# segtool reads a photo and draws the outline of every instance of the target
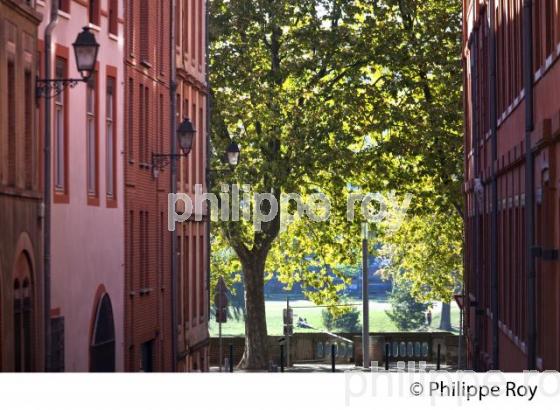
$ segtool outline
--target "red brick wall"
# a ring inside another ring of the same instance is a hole
[[[169,9],[160,5],[163,0],[143,2],[144,9],[137,6],[141,3],[134,1],[134,7],[130,9],[131,0],[124,2],[127,9],[126,34],[133,34],[133,38],[127,38],[126,43],[135,45],[125,53],[126,114],[125,159],[125,289],[125,341],[125,367],[127,371],[141,371],[141,351],[143,343],[153,341],[153,370],[158,371],[172,371],[172,354],[170,234],[167,229],[167,198],[170,174],[168,166],[157,179],[153,178],[151,167],[151,154],[163,148],[166,154],[170,151],[169,112]],[[162,99],[164,104],[156,103]]]
[[[177,2],[178,29],[177,44],[178,70],[177,107],[178,121],[189,117],[197,131],[192,150],[188,157],[182,159],[179,168],[179,182],[178,191],[194,194],[195,184],[201,184],[206,191],[205,171],[206,167],[206,145],[207,137],[206,104],[207,92],[205,72],[204,0],[194,0],[187,2]],[[199,222],[189,221],[182,226],[178,232],[181,253],[180,260],[179,279],[183,304],[180,314],[181,332],[179,351],[184,350],[189,354],[182,365],[189,370],[207,370],[208,366],[207,354],[208,328],[207,242],[206,221]]]
[[[465,113],[465,185],[467,206],[465,260],[465,280],[467,300],[466,318],[470,357],[474,355],[473,339],[478,335],[480,342],[480,357],[485,366],[489,366],[492,353],[493,315],[498,315],[500,367],[505,370],[523,370],[526,366],[527,338],[530,318],[527,317],[527,276],[525,263],[525,99],[522,90],[522,0],[496,0],[497,79],[497,128],[498,240],[496,245],[491,242],[491,153],[488,61],[489,43],[486,8],[473,11],[466,8],[464,25]],[[560,28],[557,23],[559,14],[558,2],[535,0],[533,4],[533,35],[534,109],[535,128],[532,135],[532,143],[535,153],[535,246],[552,255],[560,248],[560,231],[557,227],[560,198],[555,187],[558,183],[556,165],[558,161],[557,146],[560,135],[560,97],[551,91],[560,85],[560,68],[558,48],[560,41]],[[537,345],[538,367],[542,369],[560,369],[560,280],[552,273],[558,270],[559,259],[553,256],[552,260],[536,257]],[[492,246],[497,246],[498,270],[498,312],[492,312],[491,271],[490,260]],[[475,178],[481,178],[484,184],[484,193],[477,221],[474,215],[477,202],[473,189]],[[478,60],[475,65],[479,74],[476,82],[471,72],[471,63],[476,50]],[[477,269],[474,258],[475,244],[477,242],[480,261]],[[476,309],[479,309],[480,329],[475,326]],[[474,101],[473,88],[478,86],[478,99]],[[475,238],[475,226],[479,227],[479,236]],[[478,124],[473,124],[473,115],[478,118]],[[475,135],[480,143],[474,147]],[[477,165],[480,171],[476,176],[474,170]]]
[[[168,165],[157,179],[153,178],[150,166],[152,153],[170,153],[169,41],[170,11],[166,0],[134,2],[127,0],[126,5],[126,91],[125,184],[126,320],[126,368],[130,371],[140,370],[142,343],[155,339],[154,362],[155,370],[168,371],[172,369],[171,282],[170,244],[172,235],[167,230],[167,196],[170,184],[170,169]],[[189,2],[177,1],[179,16],[192,12],[192,4],[197,4],[195,11],[201,18],[178,20],[178,57],[177,120],[189,117],[197,130],[192,152],[178,164],[179,192],[194,192],[194,184],[205,184],[206,150],[206,95],[204,55],[204,1]],[[178,366],[179,370],[206,370],[208,361],[205,342],[208,338],[207,244],[206,223],[189,222],[177,229],[179,257],[178,271],[179,279],[178,295],[179,355],[187,354]],[[181,40],[199,31],[194,51],[181,48]],[[190,63],[194,55],[198,64]],[[191,21],[195,21],[196,27],[189,26]]]

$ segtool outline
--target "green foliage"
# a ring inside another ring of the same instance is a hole
[[[409,284],[411,293],[419,300],[426,302],[435,300],[450,303],[453,299],[453,295],[461,287],[463,263],[462,257],[463,241],[463,230],[462,219],[453,211],[446,213],[437,211],[432,206],[433,214],[429,215],[410,215],[406,218],[399,231],[384,237],[384,245],[380,251],[380,255],[388,261],[387,265],[380,274],[387,276],[391,276],[397,281],[405,281]]]
[[[285,230],[281,229],[280,216],[294,213],[293,204],[257,232],[250,222],[212,222],[212,272],[229,276],[228,283],[244,279],[264,260],[264,272],[277,272],[279,279],[289,287],[298,281],[312,288],[305,296],[317,304],[334,304],[343,285],[337,285],[328,270],[349,283],[339,266],[356,264],[360,257],[360,216],[352,223],[346,220],[347,197],[350,192],[386,192],[394,190],[399,197],[411,192],[414,196],[402,233],[376,226],[379,241],[389,244],[386,250],[391,262],[386,274],[405,273],[415,295],[448,300],[462,273],[456,258],[461,252],[462,101],[461,96],[461,3],[447,0],[376,0],[210,0],[210,77],[212,104],[212,140],[213,168],[222,167],[218,162],[231,138],[238,141],[242,150],[241,162],[234,171],[214,173],[211,183],[214,191],[219,192],[221,183],[250,184],[254,192],[270,192],[278,199],[282,193],[296,192],[307,198],[318,191],[328,195],[332,202],[332,213],[329,221],[317,222],[297,218]]]
[[[418,301],[412,294],[410,283],[406,282],[402,282],[394,285],[393,290],[389,298],[390,303],[392,307],[392,311],[387,311],[387,314],[400,331],[407,331],[416,330],[422,327],[425,323],[425,314],[429,305]]]
[[[361,328],[360,319],[360,313],[357,309],[353,308],[337,315],[335,315],[329,310],[323,310],[322,315],[323,325],[330,331],[339,331],[352,333],[355,332],[359,332]]]

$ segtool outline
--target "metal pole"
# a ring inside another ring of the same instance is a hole
[[[363,321],[362,330],[362,342],[363,364],[364,369],[369,369],[370,365],[369,356],[369,308],[368,275],[368,229],[367,224],[364,224],[363,229],[362,252],[362,292],[363,306],[362,323]]]
[[[280,363],[281,371],[283,374],[284,370],[284,344],[280,345]]]
[[[229,372],[232,373],[233,373],[233,367],[234,369],[233,362],[233,344],[230,344],[229,347]]]
[[[471,268],[471,275],[469,275],[469,286],[466,293],[463,309],[468,309],[471,304],[468,293],[474,288],[476,296],[474,318],[475,324],[473,338],[473,351],[472,364],[473,370],[477,371],[479,367],[478,364],[480,353],[480,340],[482,332],[481,328],[482,322],[480,313],[480,307],[482,290],[482,281],[480,275],[481,270],[479,246],[480,226],[480,213],[485,211],[481,207],[481,198],[483,198],[483,192],[477,191],[475,187],[474,198],[474,213],[473,236],[472,252],[474,263],[474,268]],[[478,85],[479,81],[478,58],[478,28],[472,32],[470,42],[471,52],[472,94],[472,131],[474,166],[474,179],[480,181],[480,187],[482,190],[482,178],[480,178],[480,163],[479,122]]]
[[[171,0],[170,5],[170,88],[169,86],[170,94],[170,151],[172,155],[170,166],[170,193],[176,193],[177,185],[177,168],[176,164],[177,144],[177,138],[176,134],[177,124],[176,112],[177,102],[176,92],[177,88],[176,67],[176,40],[175,36],[176,26],[175,16],[176,0]],[[177,341],[178,335],[177,329],[178,325],[177,293],[178,285],[178,271],[176,250],[177,246],[177,234],[172,230],[170,239],[171,255],[171,305],[172,339],[172,370],[176,371],[177,367],[178,351]]]
[[[206,85],[208,92],[206,96],[206,114],[205,118],[206,122],[206,133],[205,137],[206,141],[205,169],[206,191],[210,192],[212,189],[210,174],[211,142],[211,124],[210,120],[211,116],[211,97],[209,75],[209,29],[209,12],[208,1],[203,2],[205,9],[205,54],[204,58],[205,66],[205,75]],[[212,217],[211,212],[211,206],[206,208],[208,213],[206,224],[206,238],[207,288],[207,312],[210,312],[211,304],[210,295],[211,297],[211,251],[211,221]]]
[[[220,320],[219,325],[219,371],[222,372],[223,360],[223,348],[222,329],[222,324]]]
[[[523,31],[524,36],[523,44],[525,106],[526,125],[525,130],[525,233],[526,241],[525,245],[527,282],[527,370],[536,370],[536,350],[537,336],[536,313],[536,295],[535,291],[536,281],[535,261],[533,251],[535,238],[534,229],[534,202],[535,198],[534,189],[534,160],[532,149],[531,135],[534,128],[533,83],[533,43],[532,0],[524,0]]]
[[[385,348],[385,370],[388,371],[389,371],[389,351],[390,347],[388,343],[386,343]]]
[[[437,349],[437,370],[440,370],[441,368],[441,344],[438,344]]]
[[[286,367],[290,368],[290,337],[289,332],[286,332]],[[289,303],[289,297],[286,298],[287,310],[287,315],[289,315],[290,304]],[[286,325],[289,326],[289,324]]]
[[[331,364],[333,374],[335,371],[336,373],[336,365],[335,348],[335,344],[332,344],[331,347]]]
[[[47,372],[52,370],[51,355],[51,331],[50,320],[51,298],[51,189],[52,185],[51,176],[51,146],[52,142],[51,131],[51,103],[46,97],[44,101],[45,125],[44,156],[44,219],[43,223],[44,247],[43,253],[44,273],[44,314],[45,366]],[[45,78],[49,79],[52,78],[51,72],[52,46],[52,34],[57,24],[58,20],[59,0],[52,0],[50,14],[50,23],[46,26],[44,35],[45,47],[44,64]]]
[[[499,369],[499,318],[500,318],[498,294],[498,270],[499,266],[498,255],[498,186],[497,182],[498,178],[497,171],[498,152],[497,141],[497,104],[496,67],[497,49],[496,39],[495,0],[490,0],[489,7],[487,11],[487,17],[489,21],[489,34],[490,38],[489,51],[489,115],[491,135],[491,173],[492,177],[491,190],[492,194],[491,225],[491,256],[490,260],[491,274],[491,299],[492,321],[492,369]]]
[[[463,345],[463,335],[464,317],[464,313],[463,309],[460,309],[460,328],[458,350],[459,350],[458,355],[458,370],[461,370],[463,366],[462,367]]]

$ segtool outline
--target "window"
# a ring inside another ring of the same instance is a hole
[[[149,0],[141,0],[140,5],[140,58],[142,63],[149,63],[150,59],[150,50],[149,46],[150,42],[150,21],[149,16],[150,8],[150,4]]]
[[[196,11],[195,6],[196,0],[193,0],[190,2],[191,6],[190,14],[191,16],[191,46],[190,53],[192,65],[196,64],[195,63],[196,51]]]
[[[552,54],[554,45],[554,5],[552,0],[546,0],[545,3],[545,36],[546,58]]]
[[[24,252],[18,256],[16,264],[16,272],[13,289],[14,293],[13,320],[14,354],[14,370],[17,372],[30,372],[34,370],[33,359],[33,299],[32,284],[30,279],[32,275],[32,271],[28,255]]]
[[[139,150],[138,148],[139,154],[139,161],[142,165],[143,161],[143,155],[144,137],[145,133],[144,126],[144,116],[139,114],[138,119],[138,134]],[[143,84],[139,84],[139,102],[140,112],[142,112],[144,108],[144,88]]]
[[[198,133],[197,108],[193,102],[192,107],[192,123],[196,131],[197,131],[194,137],[192,153],[191,156],[192,160],[190,161],[191,169],[191,189],[194,190],[194,186],[198,183],[196,171],[197,162],[196,157],[197,150],[199,149],[198,137]]]
[[[15,64],[12,60],[8,60],[7,74],[8,96],[8,102],[7,106],[8,110],[8,186],[16,186],[16,165],[17,161],[16,154],[16,90]]]
[[[98,26],[100,25],[100,17],[99,19],[100,11],[100,0],[90,0],[89,2],[89,6],[88,10],[89,14],[89,19],[90,23],[95,25]]]
[[[127,105],[128,109],[127,130],[128,135],[127,141],[128,159],[130,163],[134,162],[134,100],[134,82],[132,78],[129,78],[128,89],[128,100]]]
[[[115,199],[116,177],[115,167],[116,163],[115,150],[116,152],[116,128],[114,123],[116,111],[115,98],[115,79],[112,77],[107,77],[106,102],[106,193],[108,198]]]
[[[149,285],[149,279],[148,281],[149,273],[149,231],[148,226],[149,220],[149,216],[148,212],[144,211],[140,211],[139,221],[140,225],[140,266],[140,285],[143,290],[147,289]]]
[[[35,159],[34,150],[35,150],[33,134],[34,120],[33,122],[34,110],[34,94],[32,76],[30,71],[26,69],[24,77],[25,109],[24,114],[25,122],[24,126],[25,134],[24,144],[25,154],[25,188],[29,190],[33,189]]]
[[[97,103],[96,98],[97,78],[95,75],[88,81],[86,95],[86,111],[87,115],[86,136],[87,166],[87,189],[89,197],[96,197],[98,193],[98,180],[97,176],[98,172],[97,163],[97,116],[96,108]]]
[[[143,278],[144,288],[149,288],[149,275],[150,267],[149,263],[150,259],[149,244],[150,244],[149,231],[149,213],[145,211],[144,214],[144,221],[143,244],[143,251],[144,267]]]
[[[96,313],[90,347],[90,372],[114,372],[116,368],[116,355],[115,328],[112,304],[108,294],[104,294],[96,307]]]
[[[204,135],[204,130],[203,126],[204,124],[203,113],[203,109],[201,106],[199,109],[198,124],[198,128],[197,130],[199,134],[199,148],[198,152],[199,156],[198,164],[200,175],[200,179],[199,183],[205,185],[204,168],[205,159],[204,156],[204,151],[205,147],[203,141],[205,140]]]
[[[533,11],[533,38],[534,45],[533,56],[534,60],[533,63],[534,67],[534,71],[537,71],[540,67],[542,63],[542,26],[541,22],[542,12],[542,6],[541,1],[535,1]]]
[[[189,189],[190,186],[192,186],[190,167],[190,163],[193,162],[192,159],[191,161],[187,161],[185,162],[184,171],[184,175],[186,187],[185,189]],[[190,118],[188,109],[189,111],[190,104],[188,99],[184,99],[183,112],[183,118]],[[179,117],[178,121],[180,122],[181,120]]]
[[[193,251],[191,259],[192,267],[191,274],[193,278],[193,285],[191,293],[192,297],[193,305],[192,310],[193,324],[196,323],[196,319],[197,317],[196,312],[198,304],[198,288],[199,276],[197,270],[197,260],[200,256],[199,255],[197,246],[198,238],[196,234],[196,229],[193,233]]]
[[[154,372],[154,340],[149,340],[151,341],[146,342],[141,345],[141,372]]]
[[[140,254],[139,257],[140,268],[139,270],[140,288],[143,288],[143,280],[145,267],[144,264],[144,241],[145,243],[144,234],[144,226],[145,222],[144,215],[144,211],[140,211],[139,214],[139,250]]]
[[[175,19],[176,23],[175,28],[175,39],[177,49],[180,45],[181,41],[180,32],[181,34],[181,4],[184,2],[177,1],[175,5]]]
[[[190,321],[190,299],[189,291],[190,287],[189,280],[189,257],[191,254],[189,246],[190,246],[189,236],[188,233],[184,236],[183,247],[184,247],[183,254],[183,292],[186,296],[184,300],[184,304],[183,309],[185,321]]]
[[[164,54],[166,41],[165,36],[165,2],[159,2],[158,37],[158,58],[159,74],[163,76],[165,65]],[[179,27],[179,21],[176,21],[176,26]]]
[[[199,7],[197,11],[198,19],[198,26],[197,30],[198,34],[198,61],[199,65],[202,65],[203,61],[202,57],[204,48],[203,41],[203,5],[204,1],[203,0],[199,0]]]
[[[21,281],[17,278],[14,283],[14,337],[15,347],[14,351],[15,355],[15,372],[28,372],[32,371],[31,350],[31,296],[30,283],[28,278]]]
[[[116,35],[118,35],[118,0],[108,0],[108,27],[109,33]]]
[[[140,113],[143,114],[138,116],[139,130],[139,138],[138,136],[139,145],[138,149],[139,155],[140,166],[144,166],[148,164],[148,145],[149,123],[149,88],[144,86],[143,84],[139,84],[139,101]],[[131,115],[135,115],[134,113]]]
[[[149,162],[149,150],[150,152],[149,146],[150,140],[149,135],[151,135],[151,131],[150,124],[151,126],[150,117],[150,91],[149,87],[145,87],[144,94],[144,110],[143,114],[144,126],[144,143],[142,147],[143,157],[143,161],[146,166]]]
[[[189,21],[188,2],[183,2],[183,8],[182,31],[182,37],[183,53],[188,53],[189,51]],[[177,27],[179,27],[179,24],[177,24]]]
[[[164,217],[164,213],[160,211],[160,224],[159,247],[159,252],[160,256],[159,265],[159,288],[162,289],[164,285],[163,281],[164,275],[164,266],[165,268],[164,259],[164,235],[167,231],[164,224],[165,219]]]
[[[70,0],[59,0],[59,10],[64,12],[66,13],[70,13]]]
[[[54,143],[55,165],[54,175],[55,181],[55,187],[56,191],[65,193],[66,189],[67,168],[66,147],[66,92],[61,92],[55,99],[54,125],[55,139]],[[61,57],[56,57],[55,74],[56,78],[65,78],[67,71],[67,61]]]
[[[127,24],[127,44],[129,55],[134,55],[134,49],[135,27],[135,10],[134,5],[136,0],[128,0],[127,3],[128,19]]]
[[[135,242],[136,238],[134,233],[135,225],[134,211],[130,210],[129,212],[128,231],[128,240],[127,244],[128,248],[128,278],[128,287],[127,292],[134,292],[134,275],[136,271],[135,266],[136,261],[135,256]]]
[[[160,92],[159,99],[159,114],[158,118],[159,124],[158,129],[159,127],[159,134],[158,138],[159,138],[158,148],[159,152],[164,152],[164,137],[165,133],[164,110],[164,95]]]
[[[204,247],[204,236],[200,234],[198,244],[199,248],[197,251],[197,255],[199,264],[198,266],[199,288],[198,286],[199,296],[198,298],[199,302],[199,309],[198,313],[201,318],[204,317],[204,310],[205,300],[204,296],[205,292],[205,282],[204,261],[204,257],[205,252]]]

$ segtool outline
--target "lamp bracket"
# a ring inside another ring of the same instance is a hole
[[[186,157],[189,153],[167,154],[158,154],[152,153],[152,162],[151,166],[153,171],[156,170],[161,171],[174,160],[178,160],[182,157]]]
[[[59,95],[67,88],[74,88],[78,83],[87,81],[88,80],[80,79],[42,79],[36,78],[36,94],[37,98],[43,97],[47,99],[51,99]]]

